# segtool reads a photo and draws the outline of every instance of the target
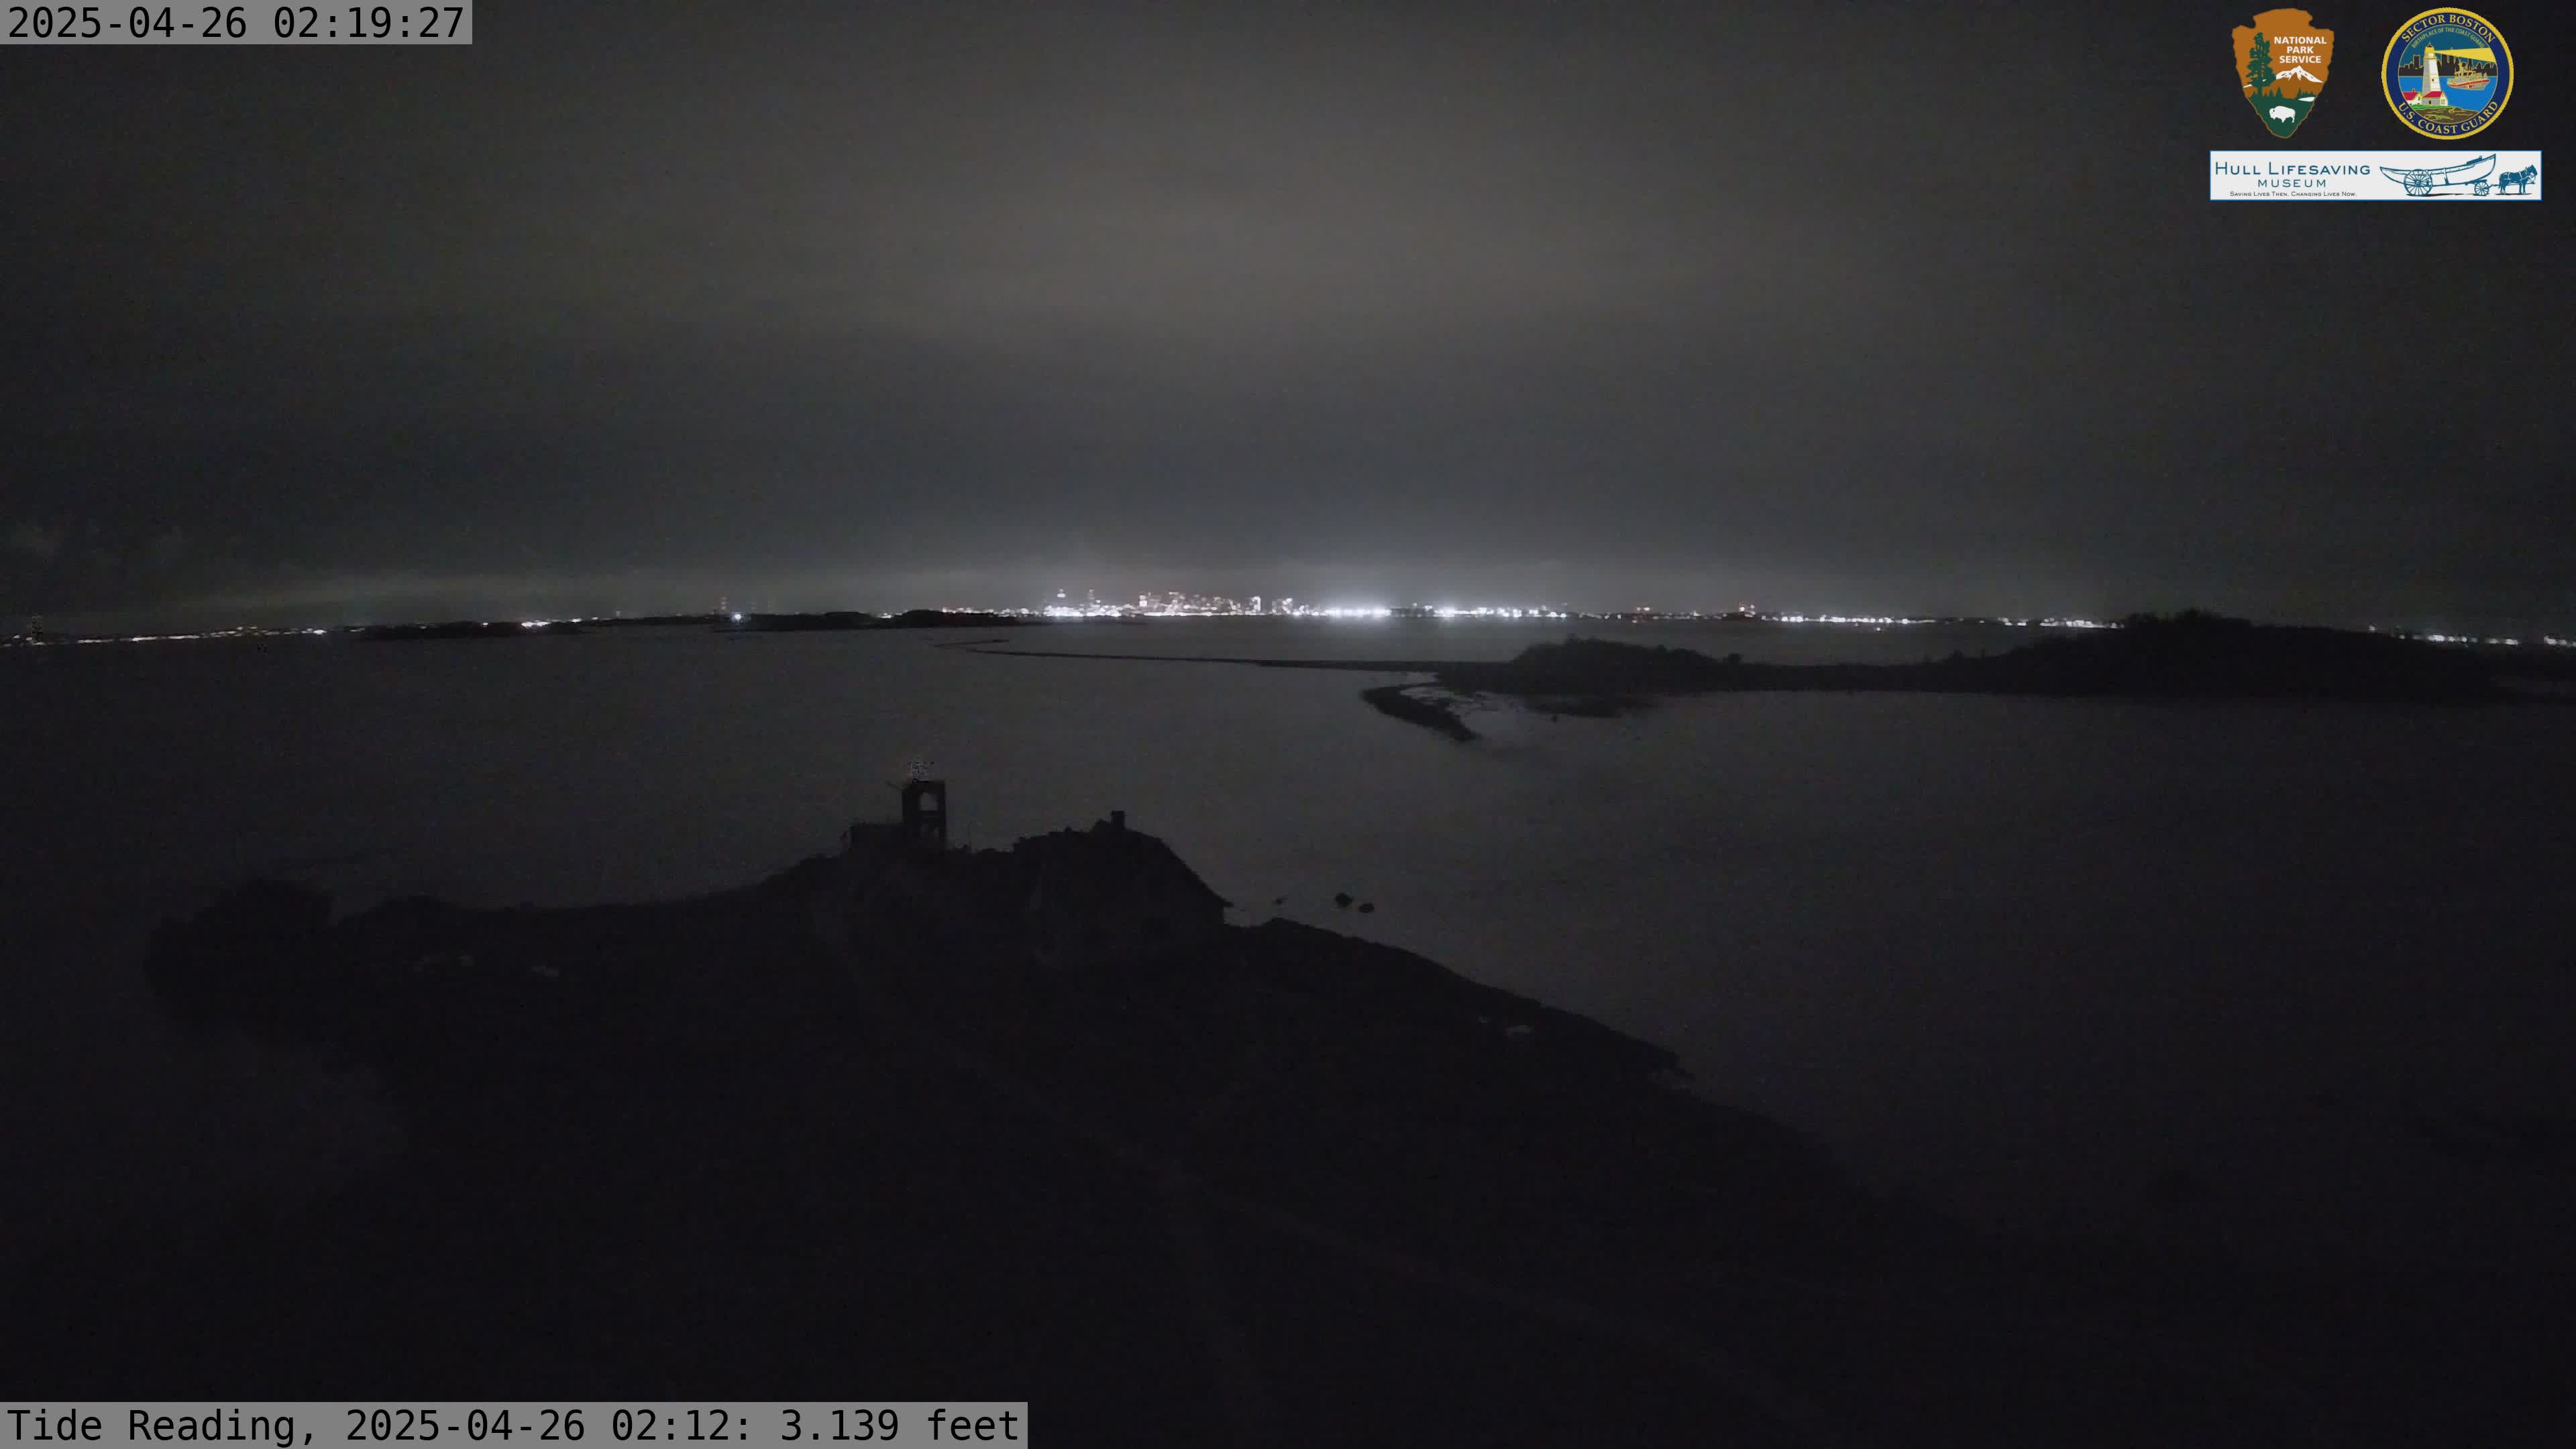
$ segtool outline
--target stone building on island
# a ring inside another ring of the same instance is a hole
[[[1085,829],[1064,829],[1019,840],[1007,852],[953,850],[946,845],[946,782],[918,778],[905,784],[901,820],[853,824],[847,833],[844,857],[852,920],[866,934],[956,956],[1001,957],[1056,970],[1167,958],[1203,948],[1220,938],[1229,906],[1161,839],[1128,828],[1123,810]]]

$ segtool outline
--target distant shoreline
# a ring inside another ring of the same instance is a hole
[[[1371,708],[1464,743],[1479,737],[1459,716],[1465,697],[1502,696],[1554,714],[1612,716],[1642,709],[1658,699],[1697,694],[1745,692],[1904,692],[2057,697],[2463,705],[2576,702],[2562,686],[2576,684],[2576,672],[2534,663],[2515,677],[2530,688],[2509,688],[2488,660],[2472,652],[2377,633],[2281,626],[2189,613],[2170,617],[2141,616],[2118,630],[2043,639],[2003,653],[1890,664],[1782,664],[1579,636],[1529,647],[1509,661],[1323,660],[1047,651],[988,647],[1003,641],[982,639],[944,646],[987,655],[1240,665],[1428,675],[1426,683],[1376,686],[1361,693]],[[1450,697],[1426,698],[1426,687],[1437,687]]]
[[[639,619],[583,619],[523,621],[453,621],[438,623],[364,626],[349,632],[368,642],[404,642],[576,635],[621,628],[650,627],[694,627],[727,634],[1004,627],[1024,627],[1046,621],[995,613],[918,609],[888,616],[862,611],[830,611],[818,613],[667,616]]]

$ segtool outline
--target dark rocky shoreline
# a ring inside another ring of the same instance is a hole
[[[1453,689],[1536,698],[1613,699],[1730,691],[1790,690],[1951,692],[2067,697],[2320,700],[2386,703],[2494,704],[2511,698],[2477,654],[2380,634],[2306,627],[2271,626],[2188,613],[2170,618],[2136,618],[2117,628],[2043,639],[2004,653],[1899,664],[1766,664],[1684,650],[1582,638],[1532,647],[1508,663],[1443,665],[1436,678]]]
[[[1451,701],[1479,695],[1503,697],[1551,714],[1612,716],[1646,707],[1656,699],[1713,693],[1798,691],[1951,693],[2068,698],[2449,705],[2491,705],[2538,698],[2505,686],[2487,660],[2476,653],[2385,635],[2318,628],[2271,626],[2196,614],[2134,619],[2117,629],[2046,638],[2004,653],[1897,664],[1771,664],[1677,648],[1580,637],[1532,646],[1508,662],[1440,664],[1432,678],[1447,700],[1425,699],[1417,686],[1370,690],[1364,697],[1382,712],[1463,739],[1473,738]]]
[[[1373,685],[1361,697],[1381,713],[1467,743],[1480,737],[1460,716],[1478,695],[1507,699],[1548,714],[1606,718],[1648,707],[1657,699],[1726,692],[1904,692],[2165,700],[2460,705],[2565,702],[2572,665],[2547,659],[2499,660],[2485,653],[2370,632],[2260,624],[2191,611],[2172,616],[2134,616],[2118,628],[2041,639],[2004,653],[1897,664],[1780,664],[1588,637],[1531,646],[1509,661],[1327,660],[1060,652],[989,647],[999,640],[953,645],[991,655],[1238,665],[1428,675],[1429,683]]]
[[[277,1056],[364,1070],[403,1128],[401,1154],[319,1205],[193,1225],[164,1240],[75,1243],[8,1288],[15,1314],[48,1330],[7,1358],[11,1396],[786,1398],[952,1394],[1030,1399],[1056,1441],[1278,1442],[2179,1443],[2397,1442],[2567,1406],[2543,1367],[2566,1342],[2561,1319],[2509,1287],[2428,1302],[2371,1278],[2273,1275],[2209,1249],[1999,1243],[1854,1185],[1790,1132],[1689,1093],[1663,1050],[1386,947],[1287,922],[1225,926],[1160,842],[1107,822],[993,852],[923,850],[877,832],[744,889],[664,904],[486,911],[408,899],[334,921],[328,898],[289,884],[254,884],[157,933],[145,972],[175,1017],[256,1036]],[[1032,900],[1067,882],[1089,893],[1040,913]]]

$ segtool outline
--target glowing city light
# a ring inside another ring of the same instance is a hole
[[[2122,628],[2118,622],[2071,616],[2013,617],[1937,617],[1824,613],[1764,613],[1747,604],[1721,613],[1669,613],[1645,607],[1607,613],[1525,605],[1303,604],[1291,597],[1239,599],[1174,591],[1139,595],[1135,604],[1099,602],[1096,591],[1085,591],[1088,603],[1072,603],[1067,592],[1056,596],[1067,601],[1038,608],[992,608],[964,605],[945,605],[938,611],[1066,621],[1231,617],[1370,622],[1394,619],[1448,622],[1593,620],[1617,623],[1730,623],[1882,629],[1933,626],[1981,626],[2023,629],[2098,630]],[[22,634],[0,634],[0,647],[162,643],[245,638],[328,637],[345,628],[242,626],[189,632],[112,635],[61,635],[34,629]],[[2533,648],[2576,649],[2576,636],[2549,634],[2483,636],[2368,625],[2367,632],[2440,645],[2505,649]],[[567,618],[515,620],[523,631],[607,621],[604,615]],[[716,616],[738,625],[747,621],[747,612],[719,609]]]
[[[2515,637],[2459,635],[2431,632],[2410,634],[2400,630],[2400,636],[2424,642],[2451,645],[2520,648],[2522,640]],[[2552,636],[2541,636],[2544,644],[2559,647],[2576,647],[2576,641],[2559,639]]]

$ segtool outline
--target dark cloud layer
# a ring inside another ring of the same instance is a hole
[[[2059,15],[2005,7],[1702,5],[1583,16],[1516,7],[602,6],[490,7],[471,50],[16,50],[0,53],[1,313],[16,435],[0,465],[0,610],[318,616],[708,603],[715,592],[793,603],[1024,602],[1058,586],[1718,605],[1747,597],[1815,607],[2087,610],[2207,602],[2277,615],[2576,620],[2564,304],[2549,304],[2568,233],[2553,207],[2215,206],[2199,198],[2207,149],[2274,145],[2229,90],[2227,15]],[[2298,147],[2399,147],[2362,55],[2404,15],[2346,14],[2336,75]],[[2565,110],[2535,61],[2493,143],[2542,147]]]

